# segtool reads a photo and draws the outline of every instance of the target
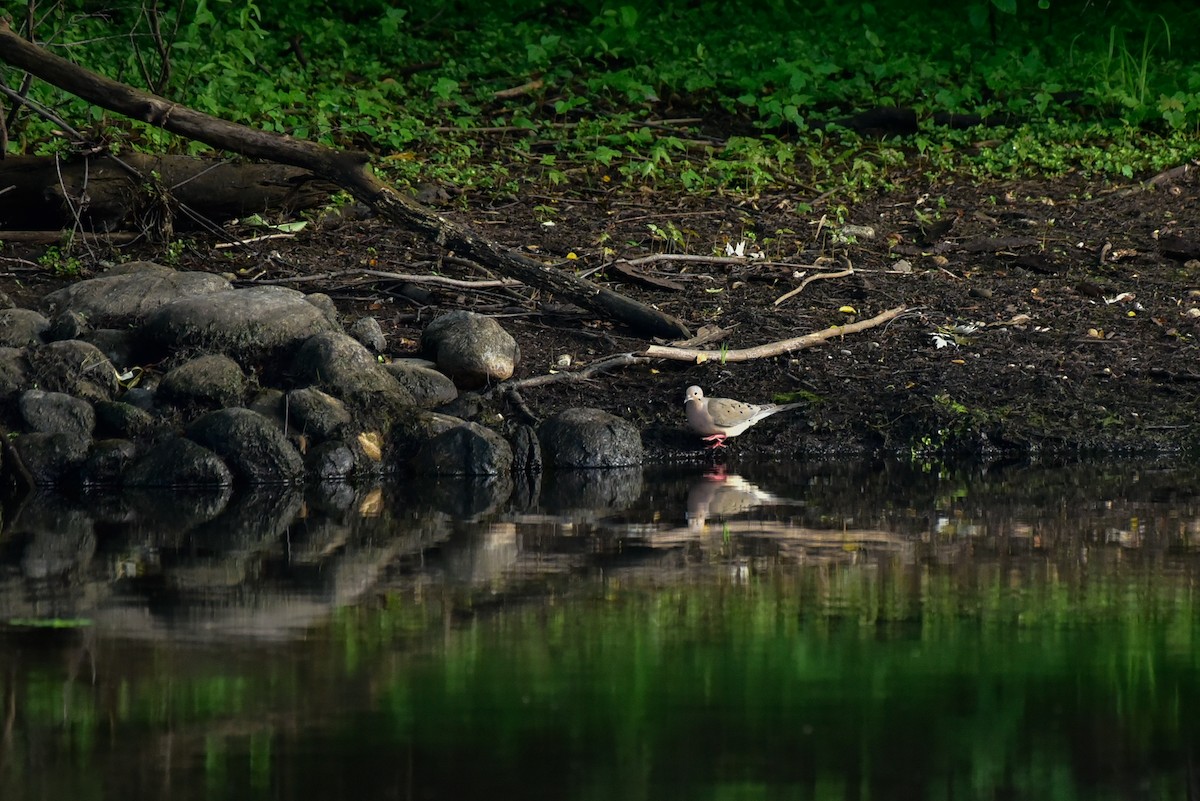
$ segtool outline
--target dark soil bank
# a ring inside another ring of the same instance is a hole
[[[703,347],[737,349],[800,336],[904,306],[910,311],[885,325],[786,355],[738,363],[662,361],[625,367],[581,381],[559,381],[488,396],[474,419],[538,422],[570,406],[598,407],[626,418],[641,430],[651,459],[700,454],[704,443],[684,429],[683,390],[696,383],[709,395],[755,402],[802,400],[802,409],[769,418],[728,444],[735,453],[773,458],[838,453],[945,455],[997,455],[1193,451],[1200,442],[1200,242],[1199,183],[1193,172],[1152,187],[1094,185],[1070,178],[1023,184],[930,186],[926,194],[886,194],[845,210],[793,196],[764,194],[751,201],[590,187],[501,199],[455,197],[443,211],[514,248],[575,271],[686,320],[693,330],[716,325],[725,333]],[[649,344],[626,329],[523,287],[454,288],[363,274],[364,269],[480,280],[496,277],[386,223],[342,217],[316,224],[294,236],[214,251],[215,240],[193,239],[176,267],[233,274],[239,284],[274,283],[333,296],[346,321],[370,315],[381,323],[390,356],[413,355],[423,326],[440,313],[461,307],[494,317],[514,336],[523,355],[513,380],[574,371],[613,354],[641,351]],[[40,270],[23,271],[41,251],[4,249],[11,270],[2,287],[26,306],[63,283]],[[92,260],[162,256],[136,246],[117,252],[93,245]],[[775,302],[813,276],[847,270],[853,273],[813,280],[787,300]],[[728,245],[755,259],[724,258]]]

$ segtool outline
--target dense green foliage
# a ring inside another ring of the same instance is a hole
[[[999,176],[1072,171],[1127,176],[1179,163],[1200,153],[1200,43],[1188,34],[1200,24],[1200,7],[1177,3],[1102,4],[1088,1],[970,3],[943,7],[903,0],[855,3],[746,0],[730,3],[621,0],[563,5],[525,0],[396,5],[366,0],[329,5],[321,3],[192,0],[155,11],[161,47],[155,47],[149,7],[96,5],[75,0],[61,4],[36,27],[37,38],[85,65],[222,117],[336,145],[371,149],[395,177],[501,189],[518,176],[557,184],[576,179],[662,181],[688,189],[754,190],[781,184],[823,188],[884,186],[911,171]],[[164,134],[130,125],[36,86],[33,96],[115,144],[157,150],[183,147]],[[914,108],[920,125],[916,133],[867,140],[829,123],[868,108]],[[43,151],[57,146],[48,123],[29,118],[15,129],[10,149]],[[966,129],[945,127],[943,114],[979,115],[983,123]],[[542,82],[508,98],[494,95],[536,80]],[[658,123],[659,119],[706,119],[706,123]],[[6,70],[7,85],[19,86],[21,77]]]

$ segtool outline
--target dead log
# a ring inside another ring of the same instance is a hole
[[[119,161],[107,156],[80,156],[71,160],[32,156],[11,156],[0,160],[0,188],[9,188],[0,207],[0,229],[40,230],[73,228],[78,224],[87,232],[141,229],[146,220],[168,212],[176,231],[197,227],[198,221],[186,214],[177,214],[180,203],[196,215],[216,223],[275,208],[292,212],[323,205],[337,188],[329,182],[316,180],[309,170],[278,164],[220,162],[186,156],[127,153]],[[169,203],[170,209],[155,208]]]
[[[300,167],[339,185],[388,220],[418,232],[441,245],[526,284],[550,292],[594,312],[621,321],[642,334],[675,339],[691,335],[681,320],[586,280],[541,263],[492,241],[472,229],[431,211],[377,178],[369,170],[367,153],[341,151],[285,135],[261,131],[223,120],[105,78],[24,40],[0,20],[0,59],[91,103],[213,147],[252,157]]]

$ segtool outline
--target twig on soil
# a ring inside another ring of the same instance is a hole
[[[749,265],[806,269],[812,268],[816,265],[800,264],[788,262],[767,261],[735,256],[710,256],[687,254],[651,254],[646,256],[629,259],[617,259],[634,267],[657,262],[686,262],[721,265]]]
[[[854,267],[851,265],[844,270],[830,273],[819,273],[809,276],[802,281],[800,285],[781,296],[774,301],[774,305],[777,306],[789,299],[799,294],[807,285],[816,280],[825,279],[833,279],[845,277],[854,274]]]
[[[556,372],[524,379],[504,382],[482,394],[485,398],[501,392],[531,388],[562,381],[574,381],[587,380],[596,374],[621,367],[648,363],[651,359],[636,353],[626,353],[607,357],[580,370],[567,372]]]
[[[539,78],[518,86],[493,92],[493,99],[509,99],[531,94],[544,87],[544,81]]]
[[[556,372],[519,380],[503,382],[484,393],[484,397],[516,390],[538,387],[562,381],[577,381],[589,379],[595,374],[626,366],[645,364],[654,359],[701,362],[719,360],[723,363],[746,361],[775,356],[808,348],[829,339],[855,333],[888,323],[908,311],[907,307],[899,306],[868,319],[843,326],[836,326],[800,337],[737,350],[721,351],[709,351],[654,345],[644,351],[619,354],[602,359],[580,370],[567,372]]]
[[[460,289],[473,290],[518,286],[522,283],[514,279],[499,279],[471,281],[446,277],[397,273],[369,270],[347,270],[271,279],[248,280],[249,283],[274,284],[310,283],[349,277],[363,276],[385,280],[402,281],[409,283],[424,283]]]
[[[639,355],[648,357],[700,363],[706,361],[719,361],[723,363],[747,361],[781,355],[811,347],[827,340],[859,332],[890,322],[908,310],[906,306],[899,306],[868,319],[842,326],[835,326],[799,337],[774,342],[748,348],[723,351],[687,349],[668,346],[652,345]]]
[[[248,246],[253,243],[269,240],[294,238],[296,234],[290,233],[275,233],[250,238],[240,239],[235,241],[218,243],[214,245],[214,249],[223,249]]]

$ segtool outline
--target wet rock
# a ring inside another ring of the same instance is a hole
[[[590,468],[626,467],[642,464],[643,448],[638,430],[628,421],[599,409],[577,408],[566,410],[545,421],[539,429],[539,437],[547,463],[557,468],[571,467]]]
[[[189,348],[223,353],[241,362],[258,360],[295,347],[316,332],[329,331],[334,327],[318,308],[305,300],[303,293],[282,287],[262,286],[184,298],[161,306],[148,317],[143,333],[147,342],[163,349]]]
[[[134,487],[213,487],[228,486],[233,483],[232,473],[226,464],[212,451],[187,439],[173,437],[153,447],[130,468],[126,471],[124,485]]]
[[[288,418],[285,406],[286,398],[284,391],[268,388],[260,391],[247,406],[251,411],[255,411],[273,422],[279,429],[289,433],[294,428]]]
[[[86,458],[90,442],[87,438],[63,433],[39,433],[22,434],[13,440],[13,447],[35,485],[42,487],[51,487],[60,485],[72,478]]]
[[[84,334],[91,330],[85,316],[78,312],[69,310],[57,314],[43,335],[45,341],[58,341],[84,338]]]
[[[117,329],[105,328],[94,330],[87,333],[84,339],[97,347],[113,364],[125,367],[136,364],[141,350],[137,331],[130,329]]]
[[[28,365],[24,351],[18,349],[6,347],[0,347],[0,399],[6,400],[30,387],[32,382],[28,372]]]
[[[383,353],[386,349],[386,339],[378,321],[371,317],[362,317],[357,320],[347,329],[347,333],[367,348],[375,353]]]
[[[335,303],[331,297],[324,293],[316,292],[305,295],[305,301],[319,310],[329,323],[334,330],[338,330],[341,326],[339,314]]]
[[[390,437],[386,451],[391,463],[391,469],[402,469],[413,456],[429,441],[443,433],[464,423],[461,418],[435,412],[421,411],[398,419],[390,431]]]
[[[232,359],[222,354],[211,354],[192,359],[169,371],[162,379],[157,390],[159,399],[177,406],[192,408],[220,408],[240,405],[245,392],[245,376],[240,366]]]
[[[77,340],[66,340],[45,345],[28,351],[27,356],[30,377],[39,388],[49,391],[63,392],[94,403],[103,400],[110,400],[119,389],[115,368],[106,356],[92,344]]]
[[[484,405],[483,400],[477,392],[464,392],[456,398],[433,409],[437,413],[469,420],[477,419],[483,413]]]
[[[321,440],[333,437],[352,422],[352,416],[340,400],[314,387],[301,388],[287,393],[288,418],[290,427],[302,433]]]
[[[398,360],[384,365],[385,369],[404,387],[410,392],[417,406],[429,409],[449,403],[458,397],[458,392],[452,380],[444,374],[433,369],[402,360]]]
[[[149,386],[137,386],[129,389],[121,396],[120,400],[125,403],[133,406],[144,411],[150,412],[156,408],[156,394],[153,388]]]
[[[100,401],[95,404],[96,434],[103,437],[138,440],[150,439],[158,436],[164,429],[164,424],[148,412],[134,405],[119,401]]]
[[[438,317],[426,327],[421,336],[421,352],[433,359],[441,372],[450,377],[459,388],[472,389],[510,378],[520,360],[520,350],[515,340],[494,319],[470,312],[459,310]]]
[[[124,475],[137,456],[137,446],[131,441],[124,439],[106,439],[93,442],[89,454],[80,469],[80,482],[86,487],[115,487],[121,484]]]
[[[292,483],[303,477],[303,462],[297,450],[289,443],[280,429],[262,415],[243,408],[231,408],[208,413],[191,424],[186,431],[186,436],[193,441],[212,450],[225,461],[239,481],[252,484]]]
[[[508,475],[512,465],[512,451],[507,441],[495,431],[474,423],[460,421],[460,423],[426,441],[409,462],[411,468],[418,474],[451,476]]]
[[[308,474],[323,480],[342,481],[360,473],[360,465],[354,449],[348,442],[333,440],[318,444],[310,450],[306,456]]]
[[[17,308],[0,310],[0,346],[18,348],[37,346],[43,344],[43,336],[50,327],[49,321],[41,314],[35,311]]]
[[[89,440],[95,427],[96,417],[92,405],[85,401],[63,393],[28,390],[18,398],[18,407],[27,428],[31,431],[47,433],[64,433]]]
[[[139,325],[161,306],[182,298],[229,292],[232,288],[228,281],[214,274],[199,272],[180,272],[148,262],[134,262],[111,269],[99,277],[78,282],[46,296],[45,305],[56,312],[70,311],[82,314],[92,326],[100,328],[129,328]]]
[[[528,474],[537,474],[541,472],[543,467],[543,460],[541,446],[536,430],[532,427],[527,425],[521,425],[513,433],[510,440],[513,453],[513,471]]]
[[[344,401],[356,411],[375,421],[387,422],[414,405],[412,395],[399,384],[365,347],[348,335],[338,332],[325,332],[309,337],[298,350],[293,361],[293,373],[299,383],[315,386]]]

